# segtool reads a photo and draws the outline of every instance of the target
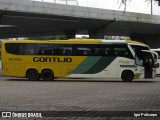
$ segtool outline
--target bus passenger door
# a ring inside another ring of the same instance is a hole
[[[148,51],[142,50],[143,54],[143,65],[145,68],[145,75],[144,73],[145,77],[146,78],[154,78],[155,76],[154,60],[154,59],[150,51]]]

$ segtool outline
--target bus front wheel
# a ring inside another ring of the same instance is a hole
[[[34,69],[30,69],[29,71],[28,69],[26,76],[28,79],[29,80],[34,80],[32,81],[39,80],[39,75],[38,71]]]
[[[121,77],[124,82],[130,82],[134,79],[134,75],[132,71],[123,71]]]
[[[45,70],[43,70],[41,74],[42,80],[49,81],[53,80],[54,79],[54,75],[52,71],[47,69]]]

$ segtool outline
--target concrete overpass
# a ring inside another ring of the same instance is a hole
[[[0,38],[13,37],[32,36],[53,35],[60,34],[64,34],[71,38],[77,33],[79,33],[84,30],[87,30],[91,38],[102,38],[106,35],[122,35],[129,36],[133,39],[136,39],[144,42],[154,47],[160,47],[160,45],[154,43],[159,42],[160,38],[160,16],[149,15],[137,13],[133,13],[127,12],[125,13],[121,11],[109,10],[93,8],[84,7],[67,5],[58,4],[41,2],[36,1],[22,0],[0,0]],[[4,26],[8,24],[10,26]]]

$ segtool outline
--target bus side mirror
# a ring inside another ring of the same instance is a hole
[[[155,66],[155,68],[159,68],[160,67],[159,63],[157,63],[153,66]]]

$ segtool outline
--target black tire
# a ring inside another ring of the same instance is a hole
[[[121,79],[125,82],[130,82],[134,79],[134,75],[132,71],[124,71],[123,73],[122,71]]]
[[[54,79],[54,75],[52,71],[50,70],[43,70],[41,74],[42,80],[46,81],[50,81]]]
[[[33,80],[34,81],[39,80],[39,74],[37,70],[31,69],[32,70],[28,70],[26,76],[28,79],[29,80]]]

